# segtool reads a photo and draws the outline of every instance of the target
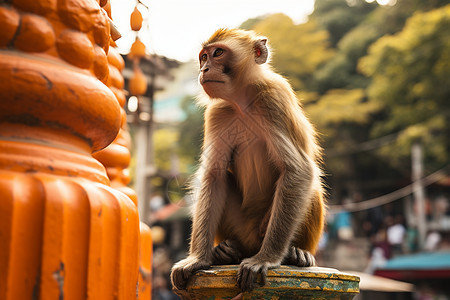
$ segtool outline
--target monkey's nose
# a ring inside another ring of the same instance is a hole
[[[203,67],[201,71],[204,73],[207,73],[205,72],[209,71],[209,67],[205,67],[204,69]]]

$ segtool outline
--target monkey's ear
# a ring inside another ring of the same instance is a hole
[[[260,39],[255,42],[254,50],[255,58],[255,62],[258,64],[262,64],[266,62],[268,57],[268,50],[266,45],[267,39]]]

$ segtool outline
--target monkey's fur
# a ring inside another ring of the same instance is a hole
[[[205,114],[205,134],[200,166],[194,178],[200,183],[194,186],[192,193],[196,201],[193,216],[193,226],[189,256],[174,265],[171,276],[175,288],[184,289],[190,276],[197,270],[216,264],[240,264],[237,281],[241,291],[249,291],[266,283],[266,270],[285,264],[300,266],[315,266],[314,254],[324,226],[324,213],[323,192],[319,167],[321,152],[316,140],[315,131],[305,116],[289,83],[281,76],[274,72],[266,62],[268,58],[267,40],[258,36],[253,32],[234,29],[220,29],[205,43],[199,57],[201,70],[199,80],[209,98]],[[257,275],[261,273],[261,282],[256,282]],[[214,248],[214,238],[221,242]]]

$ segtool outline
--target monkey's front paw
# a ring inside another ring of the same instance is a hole
[[[213,259],[214,264],[220,265],[229,264],[238,264],[240,263],[242,259],[242,255],[239,249],[237,242],[232,240],[224,240],[226,241],[222,241],[219,245],[214,248]]]
[[[180,290],[185,289],[188,280],[191,275],[196,271],[210,266],[211,262],[207,260],[198,259],[198,258],[190,256],[180,261],[173,266],[171,272],[171,279],[173,287]]]
[[[300,249],[301,248],[293,247],[294,246],[290,247],[289,251],[286,257],[283,262],[283,264],[292,265],[300,267],[306,267],[315,266],[316,262],[314,257],[309,251]]]
[[[266,280],[267,270],[278,267],[280,265],[276,263],[270,263],[263,260],[255,257],[244,259],[240,265],[237,278],[237,282],[239,287],[242,291],[251,291],[255,288],[263,286],[266,284]],[[260,276],[260,278],[257,277]]]

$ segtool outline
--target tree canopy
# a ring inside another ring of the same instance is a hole
[[[449,80],[450,76],[450,5],[427,12],[418,12],[408,19],[403,29],[396,34],[384,36],[371,45],[368,55],[359,60],[359,68],[363,73],[371,78],[371,82],[367,89],[369,101],[383,106],[384,117],[375,121],[370,134],[375,137],[398,131],[402,131],[398,141],[392,147],[402,150],[386,154],[387,159],[397,161],[403,157],[407,157],[407,148],[414,142],[420,140],[425,146],[427,150],[428,161],[434,165],[441,165],[449,161],[448,151],[449,147],[448,139],[449,135],[448,129],[450,90]]]
[[[312,75],[320,66],[334,55],[334,51],[329,47],[329,36],[327,31],[318,28],[316,23],[312,21],[304,24],[297,25],[287,16],[283,14],[274,14],[259,20],[255,20],[251,29],[268,37],[269,41],[269,45],[273,48],[273,66],[280,72],[289,79],[295,89],[305,89],[313,83],[311,81]]]

